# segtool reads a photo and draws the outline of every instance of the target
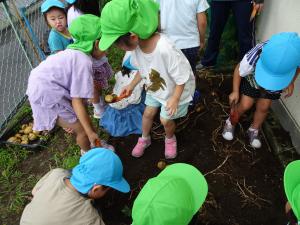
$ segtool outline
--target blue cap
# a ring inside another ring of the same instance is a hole
[[[76,0],[64,0],[69,4],[73,4]]]
[[[113,151],[103,148],[95,148],[90,150],[81,157],[78,165],[72,169],[72,175],[70,181],[77,191],[83,194],[87,194],[95,184],[107,186],[117,190],[121,192],[125,193],[129,192],[130,188],[128,183],[123,177],[123,168],[122,163],[120,159]]]
[[[284,32],[272,36],[271,38],[263,48],[261,55],[256,65],[255,74],[255,79],[258,85],[267,90],[274,91],[282,90],[288,86],[291,82],[295,74],[296,70],[300,65],[300,38],[297,33],[291,32]]]
[[[47,12],[50,8],[55,7],[63,9],[65,9],[65,6],[61,1],[57,0],[47,0],[43,2],[41,6],[41,12],[43,13]]]

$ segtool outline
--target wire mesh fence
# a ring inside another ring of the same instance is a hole
[[[39,46],[42,42],[45,31],[47,31],[47,26],[40,11],[41,0],[0,0],[0,82],[1,86],[0,91],[0,136],[2,135],[8,122],[26,99],[25,94],[29,74],[32,68],[36,66],[45,57]]]

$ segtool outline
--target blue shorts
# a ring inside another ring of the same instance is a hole
[[[168,114],[168,110],[167,112],[164,105],[163,105],[158,101],[151,96],[152,95],[146,94],[145,104],[148,106],[159,108],[160,106],[160,117],[164,118],[165,119],[171,120],[176,119],[182,117],[183,117],[187,114],[188,110],[189,102],[182,105],[179,105],[177,111],[173,116],[169,116]]]

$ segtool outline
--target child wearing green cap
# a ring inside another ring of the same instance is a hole
[[[300,177],[299,173],[300,169],[300,160],[296,160],[288,164],[284,172],[284,188],[286,196],[288,201],[286,204],[285,210],[289,221],[288,225],[296,225],[300,224]]]
[[[67,16],[64,5],[61,1],[57,0],[45,0],[41,6],[41,10],[44,16],[46,22],[51,29],[48,39],[48,44],[51,54],[53,54],[63,50],[71,43],[72,43],[72,39],[67,27]]]
[[[235,69],[233,77],[233,90],[229,97],[229,102],[232,107],[231,116],[226,120],[222,135],[225,140],[232,140],[234,137],[234,129],[240,117],[253,106],[256,99],[256,110],[254,114],[252,123],[247,132],[250,144],[254,148],[261,148],[261,142],[259,136],[259,130],[267,115],[273,100],[279,99],[282,91],[286,91],[286,98],[293,94],[295,80],[300,72],[300,38],[297,33],[289,32],[284,32],[272,36],[269,41],[257,45],[247,53]]]
[[[53,129],[56,124],[64,128],[72,128],[76,136],[76,141],[82,150],[82,154],[96,144],[99,138],[94,127],[93,127],[89,116],[86,109],[86,100],[93,97],[93,81],[92,58],[100,59],[106,54],[98,49],[98,45],[101,34],[100,18],[93,15],[84,15],[77,18],[72,24],[69,29],[72,36],[76,39],[74,43],[69,45],[67,49],[56,54],[50,56],[31,71],[26,92],[32,109],[34,121],[33,130],[41,131],[45,130],[49,131]],[[112,146],[106,144],[104,140],[101,142],[102,146],[113,150]]]
[[[175,135],[175,119],[185,116],[187,113],[189,103],[192,99],[195,88],[195,79],[189,62],[180,50],[176,49],[172,42],[166,36],[156,32],[158,25],[158,4],[151,0],[114,0],[106,4],[102,11],[101,17],[102,37],[100,43],[100,49],[105,50],[114,43],[120,48],[127,51],[132,51],[131,63],[137,68],[139,68],[139,72],[131,83],[123,89],[123,93],[130,94],[133,89],[142,79],[145,80],[147,93],[145,102],[146,108],[143,115],[142,128],[142,134],[132,152],[132,156],[137,157],[141,157],[147,147],[151,144],[150,133],[154,117],[160,108],[160,120],[164,127],[166,133],[165,144],[165,158],[170,159],[177,157],[177,143]]]
[[[102,89],[108,88],[108,80],[112,77],[113,73],[112,69],[110,65],[106,56],[105,56],[100,59],[93,59],[93,65],[94,91],[94,95],[91,101],[93,105],[94,109],[94,118],[98,119],[102,119],[105,109],[105,103],[102,96]],[[71,6],[68,7],[67,16],[68,26],[70,26],[73,20],[77,18],[78,16],[86,14],[91,14],[96,16],[100,16],[101,1],[97,0],[88,0],[90,1],[82,0],[65,0]]]
[[[204,177],[198,169],[191,165],[182,163],[177,163],[168,166],[157,176],[148,180],[133,203],[132,216],[133,221],[131,225],[171,225],[175,224],[182,225],[188,225],[192,218],[197,213],[204,202],[208,192],[208,188],[207,183]]]
[[[32,191],[33,199],[25,208],[22,215],[20,225],[47,225],[51,224],[56,225],[105,225],[97,210],[93,206],[93,200],[102,198],[110,189],[114,189],[124,193],[129,192],[130,188],[123,176],[123,167],[120,158],[113,152],[107,149],[101,148],[96,148],[89,151],[80,158],[79,164],[70,171],[58,168],[52,170],[42,177],[35,186]]]

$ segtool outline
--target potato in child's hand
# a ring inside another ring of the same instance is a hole
[[[105,96],[105,102],[110,103],[112,102],[114,98],[113,95],[108,94],[108,95]]]

